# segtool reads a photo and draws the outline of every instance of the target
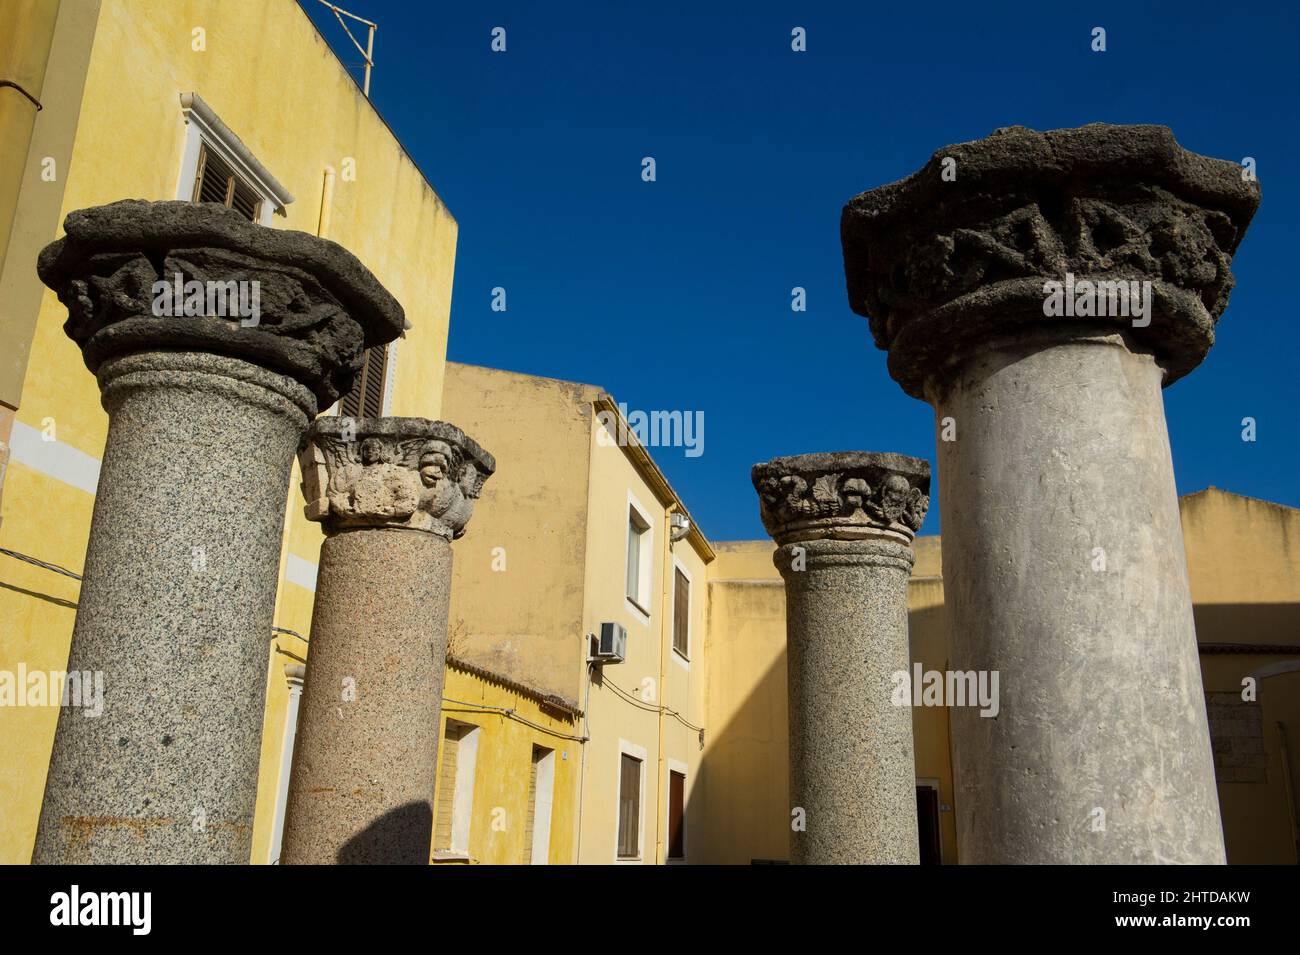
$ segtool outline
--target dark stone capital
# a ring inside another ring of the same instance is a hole
[[[483,485],[495,470],[495,459],[459,429],[447,422],[395,417],[373,419],[326,416],[315,420],[299,453],[307,518],[323,523],[327,534],[350,528],[398,527],[430,532],[450,540],[462,536]]]
[[[892,453],[839,452],[780,457],[752,467],[751,478],[760,499],[761,516],[766,530],[780,545],[824,539],[847,541],[882,537],[882,531],[908,544],[922,525],[929,505],[930,469],[928,461]]]
[[[393,340],[403,331],[404,313],[400,305],[353,255],[336,243],[301,232],[254,225],[232,210],[212,204],[126,200],[70,213],[64,222],[65,236],[46,247],[39,257],[38,273],[69,311],[64,330],[82,349],[86,365],[95,373],[106,359],[133,352],[156,350],[206,352],[245,360],[298,381],[313,393],[320,408],[331,406],[351,385],[366,348]]]
[[[984,343],[1049,327],[1062,337],[1121,327],[1136,346],[1151,351],[1165,369],[1167,385],[1196,367],[1213,344],[1215,324],[1226,307],[1233,282],[1231,260],[1260,201],[1260,186],[1235,163],[1194,154],[1180,147],[1167,127],[1095,125],[1043,132],[1020,127],[1001,129],[984,139],[941,149],[918,173],[850,199],[842,213],[841,232],[849,300],[853,310],[867,317],[877,346],[888,351],[890,373],[910,395],[928,400],[959,362]],[[1109,315],[1091,307],[1052,316],[1044,307],[1050,281],[1093,290],[1110,299]],[[1149,313],[1135,318],[1112,293],[1118,283],[1149,289]]]

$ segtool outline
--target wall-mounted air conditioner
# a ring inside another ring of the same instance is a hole
[[[627,646],[627,630],[618,622],[603,622],[600,626],[599,634],[589,634],[590,643],[589,662],[600,664],[625,662]]]

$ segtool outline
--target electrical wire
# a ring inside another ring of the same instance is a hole
[[[665,713],[673,717],[686,727],[701,733],[705,732],[704,727],[694,725],[685,719],[680,712],[664,705],[650,704],[638,699],[634,695],[619,687],[602,674],[602,685],[608,685],[627,702],[649,712]]]
[[[587,738],[558,732],[542,725],[533,722],[517,714],[514,709],[445,697],[441,698],[444,703],[450,703],[478,708],[478,710],[496,712],[554,737],[583,743],[587,742]]]
[[[50,563],[4,548],[0,548],[0,553],[18,560],[43,568],[79,581],[84,579],[81,575],[55,564]]]

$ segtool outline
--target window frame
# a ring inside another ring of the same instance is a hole
[[[526,810],[532,817],[532,837],[528,865],[549,865],[550,833],[554,807],[555,749],[532,743],[529,752],[530,770],[533,780],[530,803]],[[535,773],[531,771],[531,765],[536,767]]]
[[[255,193],[261,201],[257,223],[269,227],[275,214],[286,215],[286,207],[294,201],[294,197],[270,172],[243,142],[196,92],[180,93],[180,103],[185,138],[175,194],[175,198],[182,201],[193,201],[200,171],[200,157],[205,147],[231,169],[232,173]]]
[[[689,569],[674,555],[673,562],[674,569],[672,598],[673,618],[670,639],[673,660],[688,669],[691,658],[691,644],[693,633],[692,619],[694,608],[694,579]],[[685,650],[679,650],[676,644],[676,626],[677,612],[676,589],[678,572],[687,582],[687,609],[685,623]]]
[[[615,766],[615,777],[614,798],[615,806],[612,856],[614,864],[643,864],[645,859],[645,832],[646,802],[645,795],[647,775],[648,754],[645,748],[620,738],[619,742],[618,757]],[[622,770],[624,757],[631,758],[639,762],[637,805],[637,856],[624,856],[620,854],[619,835],[622,819]]]
[[[626,537],[624,551],[625,562],[624,575],[624,602],[629,613],[642,624],[649,624],[652,615],[655,543],[655,523],[650,513],[629,488],[627,496],[627,512],[624,524]],[[634,515],[645,527],[639,534],[638,565],[637,569],[638,595],[627,594],[630,572],[631,536]]]
[[[449,729],[458,728],[463,732],[457,742],[457,761],[455,781],[452,788],[451,827],[448,847],[437,849],[437,812],[442,806],[441,801],[444,796],[440,784],[444,752],[439,753],[435,788],[436,802],[434,809],[434,837],[432,855],[434,861],[468,859],[472,825],[477,753],[481,729],[479,725],[446,717],[439,741],[441,746]]]
[[[299,721],[301,697],[305,678],[305,668],[299,664],[286,664],[283,671],[286,682],[287,700],[281,744],[281,753],[271,839],[268,849],[268,864],[278,864],[283,851],[283,832],[288,800],[288,793]]]

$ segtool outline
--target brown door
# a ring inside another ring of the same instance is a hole
[[[673,771],[669,773],[669,859],[681,860],[685,858],[684,843],[684,774]]]

